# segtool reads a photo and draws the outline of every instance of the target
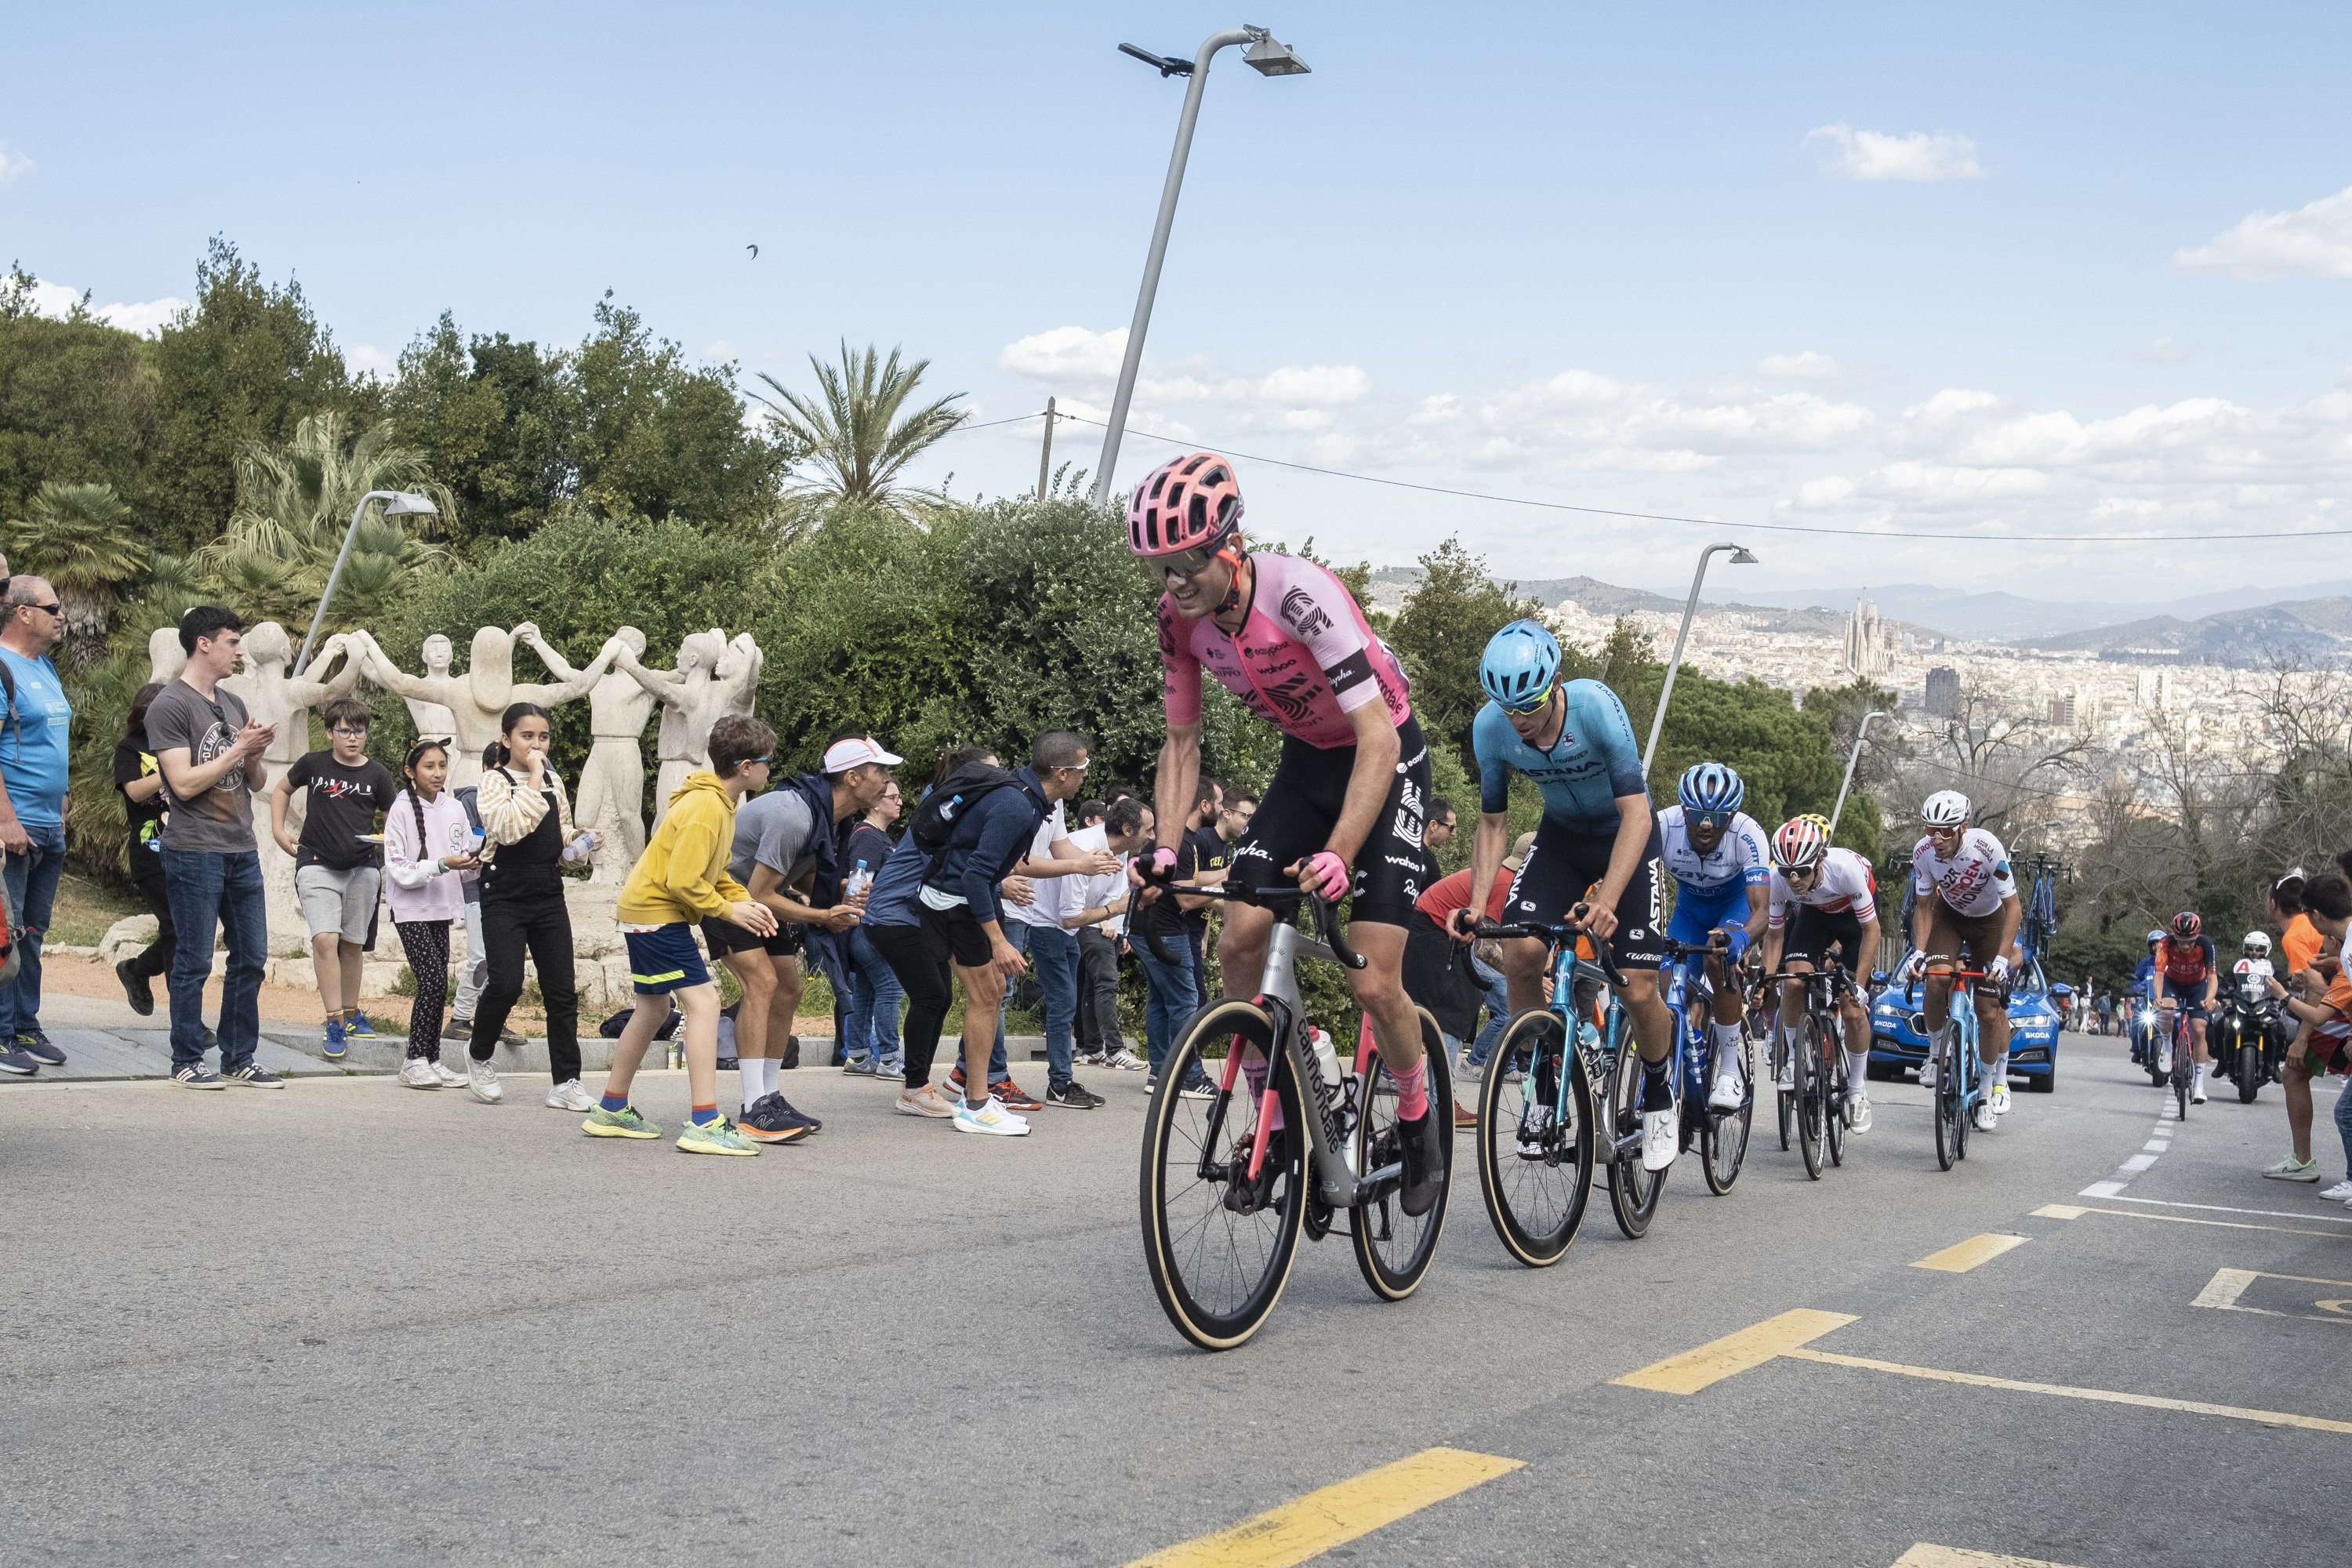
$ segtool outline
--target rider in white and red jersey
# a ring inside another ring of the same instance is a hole
[[[1933,1087],[1937,1044],[1948,1024],[1949,995],[1963,952],[1984,979],[1973,988],[1972,1002],[1979,1024],[1978,1049],[1987,1089],[1974,1112],[1977,1130],[1991,1132],[2011,1104],[2006,1080],[2010,1027],[2007,994],[2023,910],[2005,848],[1992,833],[1969,826],[1973,807],[1965,795],[1947,790],[1929,795],[1920,809],[1923,834],[1914,850],[1913,954],[1906,969],[1924,968],[1927,975],[1925,1016],[1931,1046],[1920,1077],[1923,1085]]]
[[[1349,940],[1367,967],[1347,972],[1384,1062],[1398,1083],[1405,1171],[1399,1204],[1409,1215],[1428,1213],[1444,1189],[1454,1109],[1431,1110],[1419,1013],[1402,988],[1402,960],[1424,876],[1423,826],[1430,795],[1429,761],[1399,661],[1370,630],[1350,592],[1327,570],[1298,556],[1250,553],[1239,531],[1244,505],[1231,463],[1211,453],[1192,453],[1164,463],[1134,489],[1128,511],[1131,550],[1159,574],[1164,592],[1157,606],[1168,730],[1156,776],[1157,821],[1181,823],[1197,801],[1203,668],[1284,733],[1278,765],[1225,871],[1228,891],[1249,891],[1286,879],[1333,901],[1351,895]],[[1259,987],[1275,915],[1262,905],[1229,903],[1218,948],[1225,994],[1246,999]],[[1139,856],[1136,871],[1164,879],[1177,858],[1171,847]],[[1264,1060],[1245,1052],[1253,1089],[1262,1089]],[[1269,1184],[1281,1161],[1263,1162]]]
[[[1781,825],[1770,841],[1773,870],[1763,948],[1765,972],[1811,973],[1837,953],[1850,977],[1865,985],[1873,972],[1881,938],[1874,896],[1874,878],[1868,862],[1854,851],[1829,847],[1818,819],[1800,816]],[[1873,1121],[1866,1087],[1871,1034],[1860,988],[1847,990],[1841,1005],[1849,1079],[1843,1111],[1850,1131],[1867,1132]],[[1791,980],[1783,985],[1778,1026],[1783,1038],[1792,1040],[1806,1005],[1803,983]],[[1794,1088],[1790,1052],[1785,1052],[1778,1088]]]

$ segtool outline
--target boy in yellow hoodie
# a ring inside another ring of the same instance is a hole
[[[643,1057],[675,1001],[684,1016],[684,1049],[692,1110],[676,1146],[687,1152],[750,1156],[761,1149],[718,1110],[716,1062],[719,998],[694,935],[695,924],[709,918],[727,921],[763,937],[774,933],[777,917],[730,876],[730,868],[736,809],[742,797],[767,786],[775,735],[768,726],[749,717],[728,717],[714,724],[707,742],[712,770],[689,774],[671,797],[667,813],[623,887],[615,910],[631,963],[636,1006],[619,1038],[600,1104],[582,1124],[588,1136],[656,1140],[662,1131],[630,1104],[628,1090]]]

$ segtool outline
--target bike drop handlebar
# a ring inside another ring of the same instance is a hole
[[[1558,945],[1570,944],[1577,937],[1589,934],[1581,926],[1591,906],[1580,902],[1570,909],[1567,921],[1559,924],[1529,921],[1499,923],[1481,921],[1474,926],[1470,934],[1479,940],[1532,937]],[[1594,946],[1597,957],[1587,961],[1599,969],[1611,984],[1622,987],[1626,981],[1609,955],[1606,942],[1595,938]]]

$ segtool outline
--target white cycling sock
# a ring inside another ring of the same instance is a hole
[[[1847,1051],[1847,1057],[1850,1080],[1849,1085],[1850,1092],[1865,1094],[1869,1064],[1869,1052],[1865,1050],[1861,1052]]]
[[[1740,1025],[1717,1022],[1710,1026],[1716,1050],[1716,1069],[1718,1075],[1739,1072],[1742,1034]]]

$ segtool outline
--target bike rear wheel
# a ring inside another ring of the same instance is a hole
[[[1637,1136],[1633,1150],[1610,1162],[1608,1181],[1612,1211],[1622,1234],[1636,1240],[1646,1233],[1656,1210],[1667,1173],[1643,1170]],[[1640,1131],[1642,1118],[1639,1107],[1644,1069],[1629,1026],[1622,1029],[1612,1063],[1604,1133],[1613,1143]]]
[[[1412,1294],[1425,1276],[1433,1258],[1450,1199],[1454,1163],[1454,1100],[1448,1055],[1442,1031],[1426,1009],[1417,1010],[1423,1045],[1429,1115],[1437,1119],[1447,1154],[1447,1178],[1431,1209],[1418,1216],[1405,1215],[1393,1189],[1368,1203],[1352,1205],[1350,1227],[1357,1261],[1367,1283],[1384,1300],[1397,1300]],[[1358,1173],[1366,1173],[1402,1159],[1402,1133],[1397,1114],[1398,1089],[1393,1079],[1375,1054],[1360,1081],[1355,1142]]]
[[[1738,1058],[1744,1090],[1741,1102],[1736,1110],[1720,1113],[1706,1111],[1702,1131],[1703,1170],[1709,1191],[1716,1195],[1727,1194],[1738,1179],[1750,1136],[1755,1098],[1754,1055],[1748,1039],[1743,1032]]]
[[[1778,1027],[1776,1012],[1766,1029],[1770,1042],[1767,1057],[1775,1082],[1775,1093],[1780,1149],[1785,1152],[1790,1148],[1795,1123],[1795,1096],[1792,1090],[1777,1088],[1781,1071],[1788,1063],[1790,1047]]]
[[[1306,1206],[1305,1150],[1307,1146],[1300,1094],[1286,1057],[1276,1057],[1272,1079],[1287,1131],[1268,1146],[1267,1159],[1283,1158],[1270,1205],[1244,1215],[1226,1206],[1232,1171],[1247,1168],[1255,1121],[1245,1078],[1237,1078],[1233,1094],[1195,1101],[1174,1091],[1197,1069],[1221,1082],[1224,1062],[1204,1058],[1204,1047],[1234,1050],[1244,1042],[1273,1056],[1273,1021],[1264,1010],[1246,1001],[1224,999],[1196,1015],[1171,1050],[1147,1111],[1140,1186],[1147,1266],[1163,1310],[1185,1339],[1205,1350],[1226,1350],[1246,1342],[1271,1315],[1295,1259]]]
[[[1548,1267],[1565,1254],[1577,1234],[1590,1197],[1594,1161],[1594,1097],[1582,1056],[1568,1044],[1563,1020],[1550,1010],[1526,1012],[1512,1021],[1496,1047],[1482,1088],[1478,1135],[1478,1162],[1482,1194],[1496,1235],[1510,1255],[1528,1267]],[[1561,1073],[1566,1075],[1564,1107],[1559,1090]]]
[[[1795,1112],[1799,1149],[1809,1178],[1818,1180],[1823,1174],[1827,1140],[1823,1050],[1817,1021],[1809,1013],[1799,1020],[1794,1045]]]

